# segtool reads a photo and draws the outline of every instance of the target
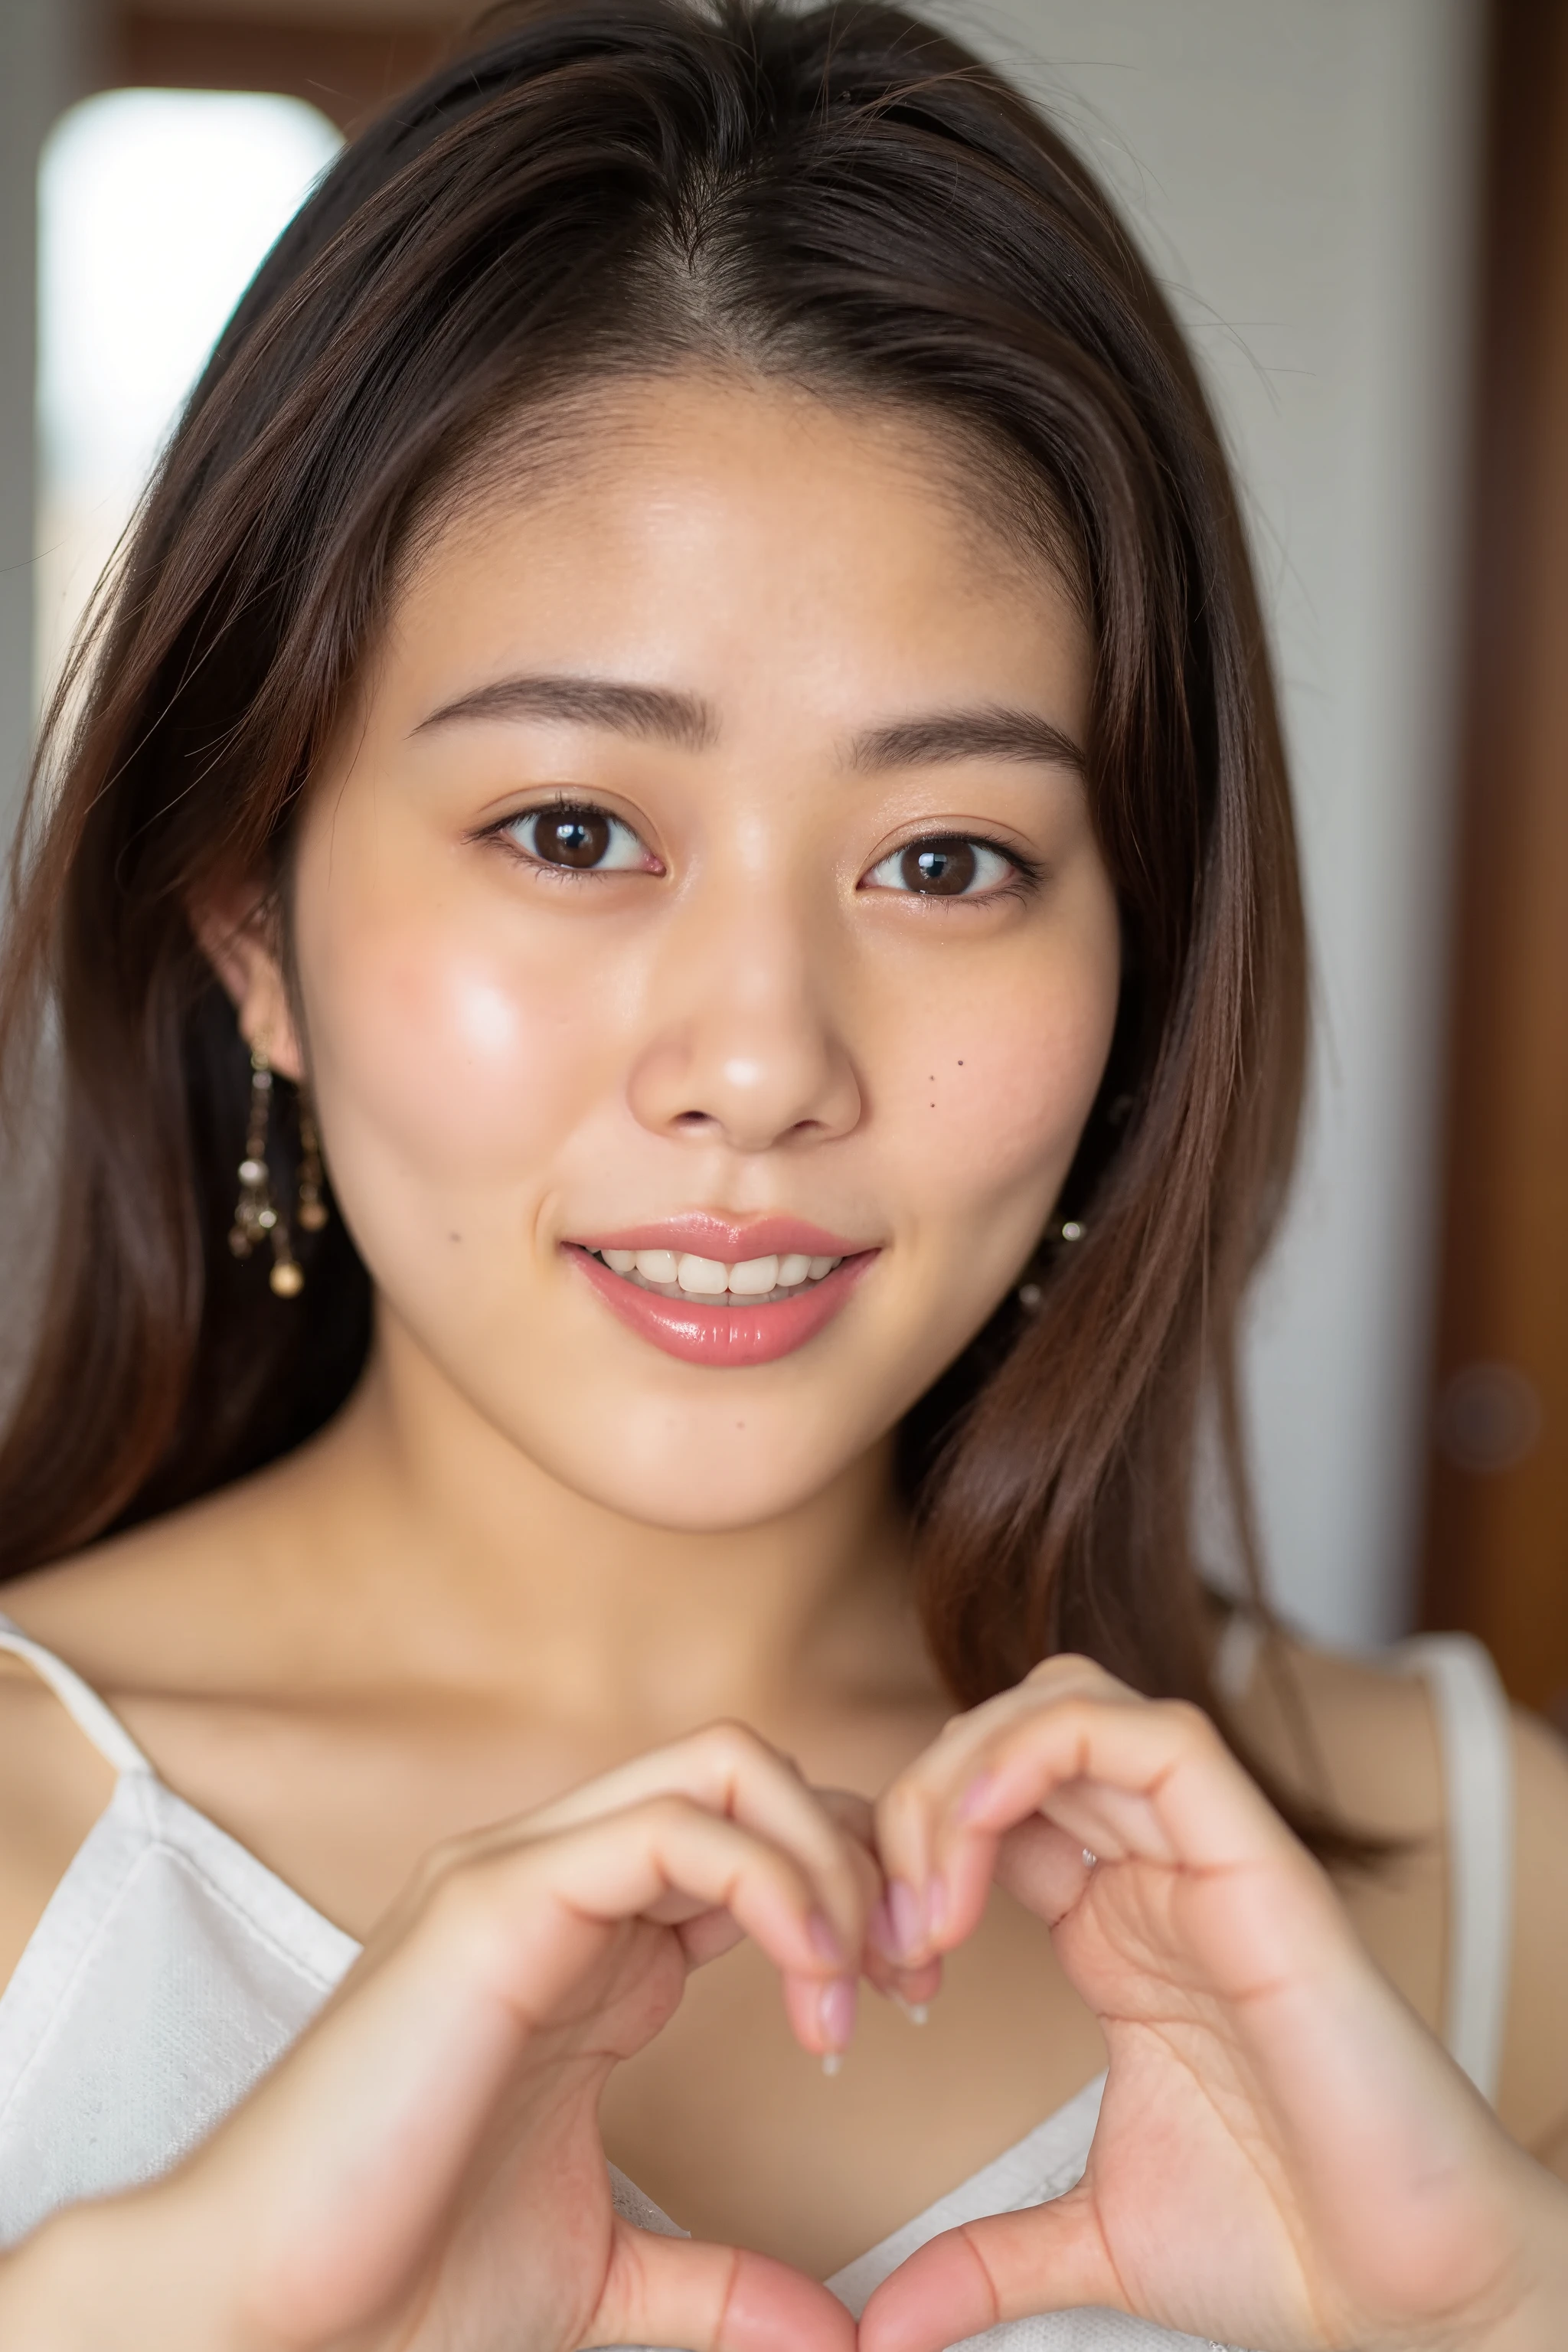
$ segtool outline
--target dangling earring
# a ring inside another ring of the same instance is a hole
[[[278,1297],[293,1297],[303,1288],[303,1274],[293,1256],[288,1226],[272,1201],[270,1171],[266,1158],[273,1076],[264,1046],[259,1042],[252,1047],[250,1101],[245,1154],[237,1170],[240,1190],[228,1244],[236,1257],[247,1258],[264,1239],[270,1239],[274,1262],[268,1276],[270,1288]]]
[[[296,1218],[300,1230],[313,1234],[323,1230],[329,1221],[329,1211],[321,1197],[322,1171],[319,1139],[309,1089],[302,1079],[298,1089],[298,1114],[300,1145]]]

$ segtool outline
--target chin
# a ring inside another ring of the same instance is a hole
[[[616,1465],[607,1475],[605,1448],[584,1461],[574,1448],[525,1448],[552,1478],[612,1514],[645,1527],[689,1535],[732,1535],[778,1520],[807,1507],[880,1446],[881,1430],[847,1430],[845,1415],[834,1434],[781,1427],[772,1415],[748,1415],[742,1404],[682,1434],[653,1450],[626,1441],[617,1447]]]

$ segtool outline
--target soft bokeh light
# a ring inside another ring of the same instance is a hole
[[[172,424],[251,274],[341,143],[335,128],[314,109],[289,98],[226,92],[119,90],[88,100],[62,117],[45,148],[39,177],[39,441],[41,469],[37,554],[37,684],[47,692],[93,584],[132,512]]]

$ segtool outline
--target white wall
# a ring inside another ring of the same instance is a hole
[[[1454,633],[1479,121],[1480,9],[1470,0],[956,0],[942,14],[1028,85],[1121,193],[1205,362],[1247,490],[1283,682],[1317,963],[1320,1027],[1310,1134],[1291,1223],[1258,1296],[1250,1357],[1260,1497],[1276,1592],[1297,1620],[1326,1637],[1359,1643],[1387,1638],[1407,1623],[1415,1540],[1435,1212],[1435,1143],[1446,934]]]

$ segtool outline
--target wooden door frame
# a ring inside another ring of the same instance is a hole
[[[330,7],[297,17],[258,13],[189,14],[175,8],[130,5],[110,8],[100,49],[101,86],[257,90],[292,96],[315,105],[350,136],[405,89],[416,83],[458,44],[458,33],[436,20],[333,18]]]
[[[1495,0],[1490,14],[1489,158],[1483,243],[1475,439],[1443,1231],[1424,1554],[1424,1622],[1474,1631],[1490,1645],[1512,1694],[1568,1723],[1568,0]]]

